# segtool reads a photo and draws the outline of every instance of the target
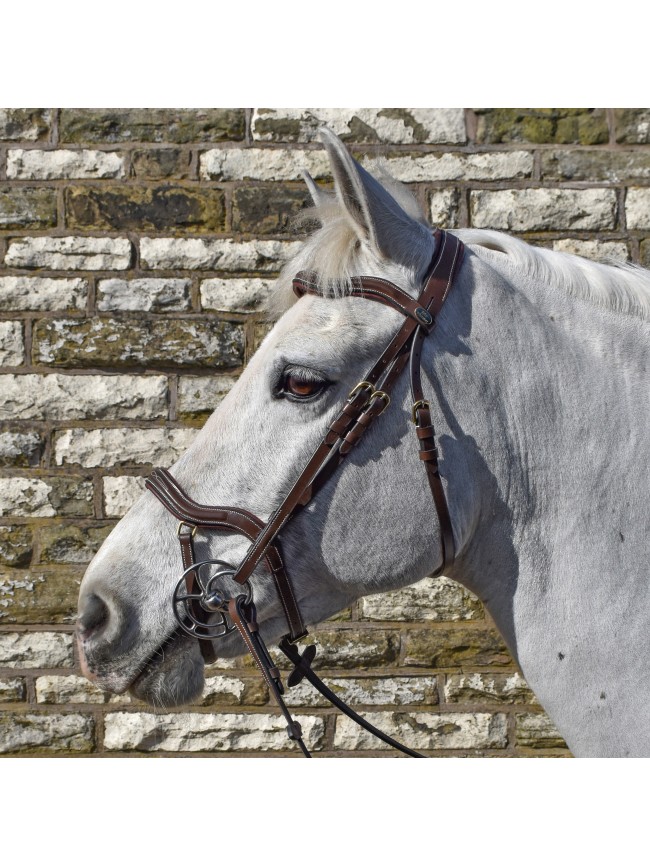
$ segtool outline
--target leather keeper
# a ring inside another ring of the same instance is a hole
[[[416,433],[417,437],[421,440],[429,438],[433,439],[435,436],[435,431],[432,425],[427,425],[429,426],[416,427]]]
[[[432,449],[425,450],[421,450],[418,452],[420,460],[427,461],[437,461],[438,457],[438,451],[437,447]]]

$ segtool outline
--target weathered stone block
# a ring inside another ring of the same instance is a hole
[[[107,704],[114,696],[100,690],[83,677],[76,675],[49,675],[36,678],[35,687],[37,704]],[[124,700],[123,695],[119,699]]]
[[[93,512],[93,490],[92,481],[76,476],[63,476],[41,477],[37,478],[5,477],[0,478],[0,515],[43,517],[62,516],[91,516]]]
[[[0,753],[6,754],[11,753],[23,755],[48,755],[60,753],[91,753],[94,747],[94,721],[91,716],[80,714],[52,715],[40,714],[21,714],[5,712],[0,714]]]
[[[429,220],[433,226],[441,228],[453,228],[458,227],[460,220],[460,192],[456,189],[446,189],[444,190],[433,190],[429,196]]]
[[[581,230],[611,229],[615,227],[616,213],[616,191],[609,189],[592,189],[578,190],[541,188],[536,189],[487,191],[472,191],[470,198],[471,224],[476,227],[520,231],[533,231],[566,229]]]
[[[274,181],[301,180],[303,171],[307,171],[314,179],[329,178],[331,174],[328,157],[324,151],[256,148],[234,149],[213,149],[202,154],[200,158],[200,175],[203,180],[253,180]]]
[[[650,109],[646,108],[624,108],[614,110],[615,120],[615,131],[616,141],[620,143],[631,144],[650,144]]]
[[[445,679],[444,700],[450,703],[464,703],[515,704],[538,705],[536,697],[523,678],[518,672],[508,673],[491,673],[472,673],[457,675],[447,675]]]
[[[143,267],[154,269],[187,269],[253,272],[258,271],[279,271],[284,263],[299,251],[302,242],[255,239],[243,242],[236,242],[230,239],[177,238],[152,238],[142,237],[140,241],[141,258]]]
[[[234,385],[237,377],[223,376],[211,376],[209,377],[180,377],[178,387],[177,412],[180,419],[184,421],[204,420],[216,407]]]
[[[81,310],[85,308],[88,294],[88,282],[80,278],[65,279],[18,276],[0,277],[0,310]]]
[[[210,309],[229,312],[249,312],[263,307],[267,301],[271,291],[272,281],[258,278],[215,278],[202,281],[200,289],[201,305],[203,309]]]
[[[367,619],[388,621],[415,620],[452,621],[481,619],[484,617],[482,605],[478,599],[461,585],[445,577],[433,578],[428,577],[408,587],[395,591],[365,597],[360,600],[362,616]]]
[[[131,152],[131,174],[137,178],[156,179],[177,178],[182,179],[188,177],[190,171],[191,153],[177,148],[150,148],[146,149],[137,149]]]
[[[132,428],[124,429],[71,429],[56,434],[54,445],[55,463],[59,465],[80,464],[84,467],[133,465],[138,464],[168,466],[175,462],[191,444],[197,433],[194,429],[169,429],[159,428],[137,429]]]
[[[568,238],[554,241],[552,247],[555,251],[573,254],[597,261],[613,260],[620,261],[628,261],[629,253],[626,243],[622,241],[582,240]]]
[[[57,218],[56,205],[56,191],[48,188],[30,188],[18,187],[0,188],[0,229],[36,229],[52,227],[56,225]]]
[[[146,713],[111,713],[106,715],[104,745],[107,750],[135,750],[143,752],[167,751],[176,752],[260,751],[295,750],[295,744],[288,739],[286,732],[286,722],[280,714],[202,713],[156,714]],[[296,716],[296,720],[301,724],[305,739],[315,751],[321,748],[324,734],[323,719],[312,716]]]
[[[544,713],[516,714],[516,742],[518,747],[523,747],[534,749],[566,748],[566,744],[550,718]]]
[[[51,114],[49,109],[0,109],[0,141],[39,141],[47,139],[50,132]]]
[[[641,242],[640,247],[640,263],[647,268],[650,267],[650,240],[646,239]]]
[[[22,364],[24,359],[24,350],[23,327],[21,322],[15,321],[0,321],[0,365],[5,366],[17,366]]]
[[[311,204],[311,198],[306,190],[290,190],[279,186],[263,187],[251,187],[236,189],[233,196],[233,230],[239,232],[257,234],[274,234],[285,233],[289,230],[291,221],[306,207]]]
[[[261,705],[266,704],[269,698],[269,692],[264,680],[260,677],[246,678],[223,675],[215,675],[207,678],[200,702],[202,706],[225,705],[239,706],[248,705]]]
[[[477,142],[482,143],[523,142],[591,145],[608,143],[609,131],[605,109],[527,109],[507,108],[485,109],[474,109],[477,116]]]
[[[628,229],[650,229],[650,188],[629,188],[626,195],[625,206],[627,225]]]
[[[0,575],[0,624],[65,624],[72,623],[76,616],[79,587],[84,570],[69,568],[63,571],[43,570],[28,572],[16,569],[3,571]]]
[[[330,108],[280,109],[259,108],[254,110],[252,122],[253,139],[257,141],[294,142],[318,141],[317,132],[320,126],[326,125],[344,140],[350,143],[414,144],[435,143],[462,144],[466,139],[464,109],[385,108],[381,109],[356,108],[336,109]]]
[[[119,153],[94,150],[64,150],[10,149],[7,156],[7,177],[11,179],[29,180],[122,178],[125,174],[123,157]]]
[[[3,395],[3,402],[0,406],[0,420],[21,419],[80,419],[84,418],[103,419],[151,419],[167,416],[167,376],[102,375],[72,376],[64,374],[32,374],[18,375],[8,374],[0,376],[0,391]]]
[[[531,176],[533,168],[533,154],[526,151],[505,151],[507,152],[464,154],[456,153],[434,154],[424,154],[420,153],[387,157],[385,165],[390,174],[397,180],[406,183],[438,181],[482,181],[525,178]],[[368,160],[364,163],[372,174],[375,161]]]
[[[151,231],[172,230],[186,233],[207,232],[222,232],[225,227],[225,201],[223,192],[215,189],[202,189],[176,186],[150,187],[125,186],[121,187],[69,187],[64,192],[66,224],[72,230],[120,230]]]
[[[329,631],[324,630],[312,635],[318,649],[317,655],[319,671],[332,668],[344,669],[375,668],[396,663],[399,652],[399,634],[391,631],[342,629]],[[286,658],[278,654],[275,658],[281,666],[286,666]]]
[[[15,432],[7,431],[0,434],[0,466],[33,467],[38,466],[44,446],[42,436],[36,432]],[[0,390],[5,377],[0,376]]]
[[[469,750],[502,749],[507,746],[507,718],[504,714],[466,713],[378,712],[364,715],[369,722],[403,743],[416,750]],[[389,749],[391,748],[346,717],[340,716],[336,719],[335,747],[344,750],[370,750]]]
[[[42,527],[39,536],[40,548],[39,562],[46,564],[88,564],[111,530],[111,527],[86,527],[82,528],[74,525],[56,525],[51,527]]]
[[[650,153],[646,151],[604,150],[591,150],[572,150],[542,151],[542,176],[546,179],[574,181],[605,181],[615,183],[632,179],[637,180],[650,178]]]
[[[98,281],[97,307],[101,311],[143,311],[150,312],[185,311],[190,309],[190,291],[191,281],[187,279],[170,278],[143,278],[128,280],[116,278]]]
[[[120,477],[103,477],[103,496],[104,514],[110,518],[123,516],[139,498],[145,490],[143,478],[138,476],[124,476]]]
[[[0,667],[23,669],[39,669],[70,668],[74,665],[73,654],[73,636],[63,632],[38,632],[6,633],[2,632],[0,636]]]
[[[245,132],[245,114],[243,109],[228,108],[220,109],[195,109],[130,108],[126,109],[62,109],[59,126],[60,141],[65,142],[125,142],[130,141],[180,144],[190,142],[215,142],[229,140],[243,140]]]
[[[329,677],[323,678],[326,685],[344,701],[354,707],[365,705],[434,705],[438,703],[438,694],[436,677],[426,677],[339,678]],[[307,680],[303,680],[300,684],[288,690],[284,700],[291,706],[329,706],[329,704]]]
[[[34,362],[63,367],[103,367],[153,366],[164,367],[187,365],[218,370],[238,367],[243,363],[244,343],[244,329],[242,324],[203,317],[195,319],[179,319],[157,320],[154,325],[146,320],[96,318],[80,320],[41,320],[35,325],[33,348]]]
[[[65,237],[44,237],[25,237],[11,241],[5,257],[5,266],[15,268],[47,268],[55,270],[123,270],[130,267],[132,256],[131,242],[125,238]]]
[[[24,702],[26,699],[26,687],[24,678],[0,678],[0,703]]]
[[[456,668],[471,669],[477,666],[505,666],[513,664],[509,653],[496,629],[484,627],[471,628],[458,626],[453,628],[417,629],[407,632],[405,639],[405,665],[433,668]]]
[[[11,567],[24,567],[30,563],[33,549],[33,540],[31,528],[23,525],[13,526],[1,525],[0,530],[0,564]]]

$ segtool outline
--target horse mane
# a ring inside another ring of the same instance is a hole
[[[576,255],[534,246],[520,239],[498,231],[467,228],[452,231],[465,243],[487,253],[487,260],[499,270],[505,265],[520,271],[523,275],[559,289],[602,308],[650,320],[650,271],[634,264],[611,261],[597,262]],[[349,216],[334,194],[319,190],[319,203],[301,213],[294,224],[297,229],[311,228],[299,252],[283,267],[268,302],[267,311],[271,319],[276,319],[296,301],[292,289],[292,279],[299,270],[309,270],[317,273],[322,284],[341,297],[350,291],[352,277],[360,275],[359,237]],[[382,163],[374,163],[372,172],[410,217],[431,229],[415,198],[406,187],[391,177]]]
[[[650,271],[636,264],[612,261],[598,262],[572,254],[533,246],[522,240],[497,231],[478,229],[460,229],[453,232],[466,243],[497,254],[489,257],[489,262],[498,269],[507,263],[502,257],[507,256],[508,269],[516,268],[526,276],[564,291],[573,296],[614,312],[650,319]]]

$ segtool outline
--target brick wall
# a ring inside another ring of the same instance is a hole
[[[306,167],[320,181],[328,182],[328,165],[313,134],[323,120],[346,140],[358,157],[384,156],[393,175],[410,185],[435,224],[445,227],[476,226],[508,230],[555,249],[650,263],[650,110],[577,109],[134,110],[0,109],[0,752],[10,755],[188,753],[286,754],[285,728],[256,672],[244,660],[210,668],[203,697],[192,708],[157,714],[135,701],[103,694],[78,675],[71,636],[78,586],[88,560],[139,492],[150,467],[173,463],[232,384],[266,330],[259,309],[276,271],[298,243],[289,222],[308,199],[299,171]],[[315,631],[326,681],[388,731],[435,755],[569,755],[564,744],[521,677],[480,604],[460,586],[442,577],[384,596],[368,597]],[[326,755],[355,749],[385,754],[374,740],[347,724],[302,686],[291,693],[309,742]]]

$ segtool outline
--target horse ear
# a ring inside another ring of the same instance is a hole
[[[303,170],[301,173],[304,181],[307,186],[313,202],[316,207],[322,205],[326,200],[326,196],[321,190],[307,171]]]
[[[389,259],[418,273],[427,267],[432,257],[435,245],[430,228],[408,214],[385,187],[360,165],[349,153],[339,138],[326,127],[322,127],[318,132],[327,151],[332,169],[337,197],[348,213],[361,240],[366,241],[380,258]]]

